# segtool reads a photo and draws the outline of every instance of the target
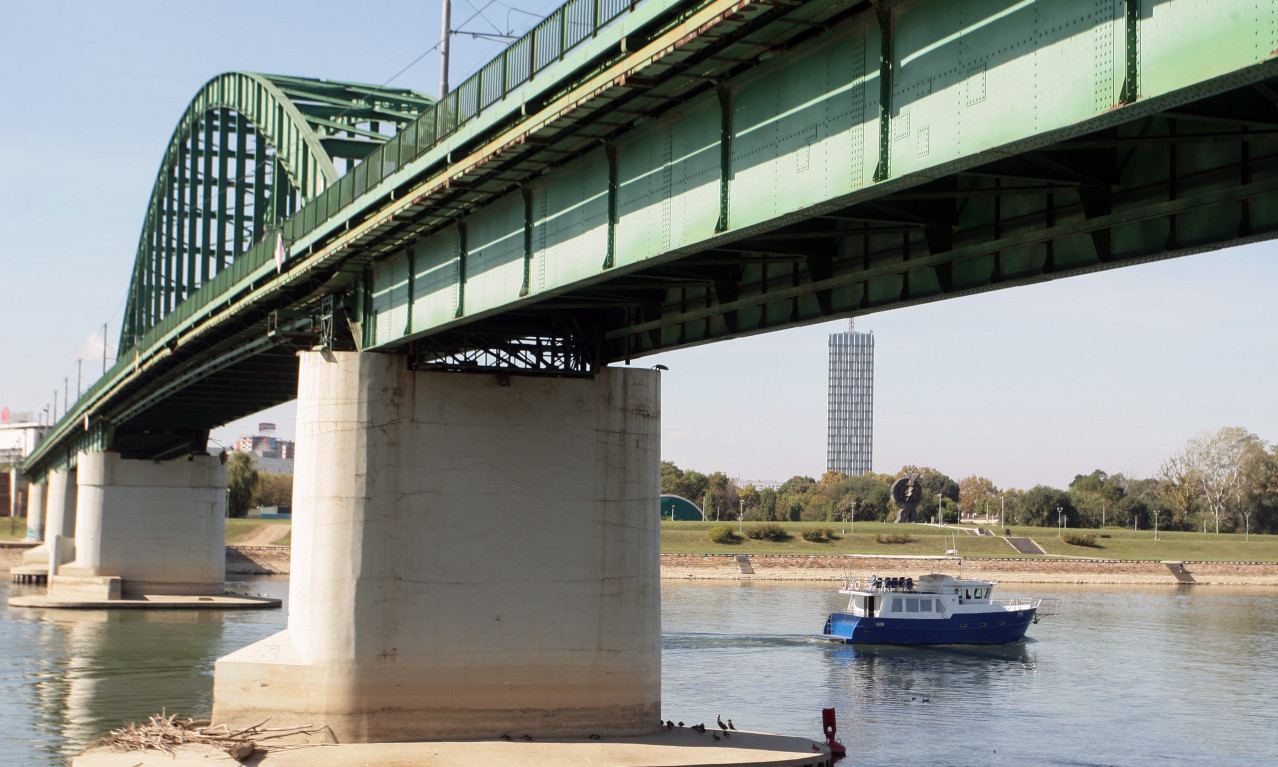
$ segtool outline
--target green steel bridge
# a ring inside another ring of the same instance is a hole
[[[590,375],[600,366],[676,348],[1267,239],[1278,234],[1278,3],[1241,0],[572,0],[444,98],[351,83],[240,73],[215,77],[193,98],[164,152],[140,236],[116,364],[61,418],[23,467],[32,477],[74,465],[79,450],[116,450],[128,458],[171,458],[205,450],[208,429],[296,397],[297,349],[366,350],[402,355],[410,368],[543,375]]]

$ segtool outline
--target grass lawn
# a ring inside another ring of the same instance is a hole
[[[846,534],[849,528],[837,523],[777,523],[791,533],[791,539],[779,543],[738,536],[733,543],[717,544],[709,540],[707,531],[723,522],[661,522],[661,552],[668,553],[775,554],[817,555],[822,554],[943,555],[954,546],[963,557],[1024,557],[998,536],[973,536],[951,527],[859,522]],[[1014,527],[1010,528],[1013,536],[1032,538],[1050,555],[1110,559],[1209,561],[1278,561],[1278,536],[1252,534],[1248,542],[1244,535],[1161,531],[1156,542],[1151,531],[1109,527],[1099,530],[1064,530],[1064,534],[1096,535],[1096,547],[1072,545],[1057,537],[1057,528]],[[259,528],[289,524],[289,520],[227,519],[227,544],[236,544],[256,536]],[[26,532],[25,520],[19,519],[9,524],[0,519],[0,541],[24,540]],[[803,539],[800,532],[806,528],[832,528],[837,538],[816,544]],[[259,545],[290,545],[291,533],[264,541],[258,536]],[[877,537],[903,536],[914,539],[903,543],[878,542]],[[745,523],[746,529],[761,523]],[[737,523],[728,524],[735,531]]]
[[[662,553],[782,554],[809,554],[943,555],[952,547],[963,557],[1024,557],[998,536],[998,527],[991,527],[996,536],[974,536],[952,527],[943,528],[927,525],[898,525],[887,523],[856,522],[853,533],[843,534],[847,527],[839,523],[778,523],[793,535],[790,540],[777,543],[738,536],[734,543],[718,544],[711,542],[706,532],[720,522],[661,522]],[[1101,530],[1064,530],[1063,534],[1096,535],[1096,547],[1072,545],[1057,537],[1057,528],[1016,527],[1010,528],[1013,536],[1032,538],[1051,556],[1086,557],[1090,558],[1207,561],[1278,561],[1278,536],[1251,535],[1249,542],[1240,534],[1160,532],[1158,541],[1154,540],[1152,530],[1133,531],[1129,529],[1108,527]],[[838,537],[832,542],[814,543],[801,539],[801,529],[830,527]],[[879,542],[875,536],[887,537],[905,535],[916,540],[904,543]],[[739,529],[738,523],[730,523],[734,531]],[[745,523],[746,529],[761,523]]]
[[[20,541],[25,539],[27,527],[25,518],[9,519],[0,519],[0,541]]]

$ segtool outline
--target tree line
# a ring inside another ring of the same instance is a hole
[[[227,497],[227,516],[234,518],[244,518],[251,508],[266,506],[291,506],[293,479],[292,475],[257,470],[254,455],[243,451],[233,451],[229,456],[227,463],[228,492]]]
[[[955,522],[962,516],[1002,516],[1005,525],[1086,527],[1118,526],[1141,529],[1198,530],[1278,534],[1278,447],[1239,427],[1228,427],[1191,437],[1184,449],[1166,460],[1155,478],[1135,478],[1099,470],[1077,475],[1065,490],[1040,484],[1030,489],[1000,488],[984,476],[971,476],[955,480],[934,467],[904,466],[894,474],[869,473],[850,477],[841,472],[826,472],[820,479],[796,474],[776,489],[737,485],[725,474],[683,470],[669,460],[661,463],[661,493],[681,496],[699,504],[707,519],[736,520],[741,513],[746,521],[891,521],[897,512],[890,498],[890,487],[897,478],[914,475],[923,493],[917,512],[918,519]]]

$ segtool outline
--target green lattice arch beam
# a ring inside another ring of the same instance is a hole
[[[300,207],[320,193],[434,103],[434,99],[408,90],[363,84],[274,75],[233,72],[214,77],[197,92],[174,129],[156,177],[139,240],[120,338],[121,353],[133,347],[137,339]]]

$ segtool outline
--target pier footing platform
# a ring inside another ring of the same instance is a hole
[[[355,767],[472,767],[476,765],[519,765],[523,767],[813,767],[832,765],[831,754],[825,745],[814,739],[740,731],[715,742],[713,729],[700,734],[686,727],[663,731],[651,736],[594,740],[524,740],[518,736],[509,741],[450,741],[344,744],[269,741],[245,762],[236,761],[224,751],[211,746],[190,745],[179,748],[173,755],[156,751],[114,751],[102,746],[89,750],[72,760],[72,767],[231,767],[242,764],[264,767]]]
[[[129,595],[113,599],[72,599],[33,594],[11,597],[7,602],[12,607],[56,609],[204,609],[248,609],[279,608],[283,602],[279,599],[226,593],[218,595],[184,595],[150,594]]]

